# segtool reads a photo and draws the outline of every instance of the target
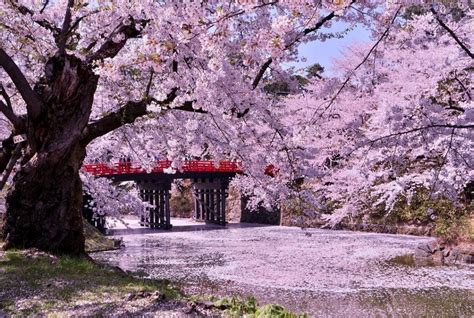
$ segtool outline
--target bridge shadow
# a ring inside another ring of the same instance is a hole
[[[225,230],[240,229],[260,227],[270,227],[275,225],[262,224],[248,223],[230,223],[224,226],[210,223],[199,223],[197,222],[193,224],[181,224],[173,225],[172,229],[167,230],[161,229],[153,229],[139,226],[134,224],[129,227],[123,228],[113,228],[107,230],[107,235],[115,236],[147,234],[168,233],[188,232],[213,231]]]

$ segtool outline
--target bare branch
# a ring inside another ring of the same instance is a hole
[[[255,89],[256,88],[263,77],[264,74],[272,62],[274,60],[271,58],[269,58],[262,66],[259,70],[252,84],[253,89]]]
[[[197,113],[206,114],[209,113],[201,108],[197,109],[193,108],[193,103],[194,105],[195,101],[185,101],[182,105],[175,107],[171,108],[169,107],[165,107],[164,110],[177,110]],[[167,96],[167,98],[163,101],[159,101],[154,98],[151,98],[151,102],[153,102],[162,106],[168,106],[177,96],[178,88],[174,88]]]
[[[456,76],[454,78],[460,85],[468,97],[470,101],[471,100],[472,100],[471,94],[470,94],[469,90],[460,79]],[[463,110],[464,112],[464,109]]]
[[[5,102],[8,107],[8,108],[12,109],[12,106],[10,98],[5,89],[3,85],[1,83],[0,85],[0,95],[4,98]]]
[[[71,32],[73,32],[79,25],[82,20],[92,15],[96,14],[100,12],[100,10],[95,10],[91,12],[82,16],[76,19],[72,25],[71,26],[66,35],[69,36]]]
[[[36,119],[38,115],[39,116],[42,106],[41,100],[37,94],[33,91],[23,73],[9,55],[0,47],[0,66],[4,69],[11,79],[15,85],[17,89],[21,95],[27,106],[28,115]]]
[[[40,14],[42,14],[46,8],[49,3],[49,0],[48,0],[44,1],[44,3],[42,9],[40,10]]]
[[[441,27],[445,29],[449,34],[458,44],[468,55],[472,59],[474,59],[474,55],[469,49],[459,38],[454,32],[454,31],[449,28],[441,19],[438,14],[432,6],[430,10],[435,17],[437,21],[441,26]]]
[[[186,101],[181,106],[170,108],[166,108],[169,110],[177,110],[191,112],[205,114],[209,113],[201,108],[195,110],[193,107],[193,102],[191,101]]]
[[[16,163],[20,157],[21,155],[21,150],[22,146],[20,142],[19,144],[16,145],[16,146],[5,169],[4,173],[1,180],[0,181],[0,191],[2,191]]]
[[[68,4],[67,6],[61,31],[59,38],[58,45],[59,54],[62,55],[65,53],[65,49],[68,36],[71,24],[71,9],[74,5],[74,0],[68,0]]]
[[[158,104],[163,107],[164,110],[175,110],[199,113],[207,113],[207,111],[200,109],[193,109],[193,101],[186,101],[181,106],[169,108],[168,106],[176,99],[178,89],[174,88],[167,96],[165,100],[159,101],[153,98],[149,97],[139,101],[130,101],[115,112],[109,114],[94,122],[87,125],[83,133],[82,142],[87,145],[89,143],[93,140],[110,132],[126,124],[133,123],[138,118],[148,114],[147,107],[149,104],[154,103]]]
[[[154,70],[152,69],[151,68],[151,72],[150,76],[146,89],[145,93],[145,97],[148,98],[149,96],[152,85],[153,78],[154,74]]]

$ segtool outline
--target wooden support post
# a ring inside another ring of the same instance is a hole
[[[201,190],[197,189],[193,189],[194,199],[194,219],[197,220],[201,220],[201,207],[200,203],[198,199],[200,194],[199,191]],[[196,181],[197,180],[193,181],[196,182]]]
[[[171,224],[170,201],[170,192],[169,190],[165,190],[165,220],[164,225],[165,223],[165,229],[171,229]]]
[[[157,180],[151,179],[141,180],[137,183],[142,199],[155,207],[149,208],[147,215],[141,221],[142,224],[151,228],[159,228],[170,229],[171,225],[169,205],[169,201],[170,197],[169,192],[171,189],[171,183],[172,179]]]
[[[210,219],[208,220],[212,223],[214,223],[216,220],[215,202],[214,189],[210,188],[212,189],[208,189],[209,197],[209,201],[208,205],[210,214]]]
[[[220,190],[220,194],[221,198],[220,203],[221,204],[220,211],[221,216],[220,220],[220,224],[225,225],[226,223],[226,197],[227,197],[226,193],[227,189],[225,188]]]
[[[205,191],[206,190],[202,189],[200,191],[200,199],[201,209],[203,216],[202,214],[202,219],[204,222],[207,218],[207,210],[205,208]]]
[[[220,210],[220,191],[219,189],[215,189],[214,192],[214,204],[215,218],[215,222],[218,224],[220,224],[220,217],[221,219]]]
[[[157,206],[159,213],[159,226],[160,228],[164,228],[165,222],[165,204],[164,191],[165,190],[161,189],[159,191],[158,189],[159,197],[159,205]]]
[[[216,179],[194,179],[193,187],[193,191],[195,198],[195,218],[206,221],[207,222],[224,225],[226,224],[225,205],[229,180],[228,178]]]
[[[143,201],[144,199],[144,189],[140,188],[137,182],[137,186],[139,191],[140,197],[141,197]],[[138,223],[142,226],[145,226],[145,215],[143,214],[141,214],[140,219],[140,223]]]
[[[150,191],[147,189],[145,189],[145,194],[144,199],[146,202],[150,202]],[[150,208],[148,208],[147,211],[148,212],[146,218],[145,217],[145,222],[146,226],[150,227],[150,217],[149,219]]]
[[[151,228],[155,228],[156,221],[155,218],[155,211],[156,209],[152,207],[152,208],[149,209],[149,227]],[[152,205],[156,204],[155,191],[154,189],[151,189],[146,191],[150,192],[149,193],[149,198],[148,202]]]

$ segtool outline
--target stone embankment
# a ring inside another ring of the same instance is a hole
[[[443,265],[470,264],[474,264],[474,243],[463,242],[456,245],[450,245],[440,241],[435,241],[421,244],[415,249],[414,258],[415,264],[420,265]]]

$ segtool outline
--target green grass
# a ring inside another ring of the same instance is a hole
[[[262,318],[266,317],[279,318],[303,318],[308,317],[304,314],[298,314],[291,312],[287,310],[283,307],[279,305],[274,304],[270,304],[259,306],[255,298],[251,297],[244,300],[236,297],[230,298],[225,298],[215,301],[215,307],[225,309],[225,314],[231,317],[238,317],[245,316],[251,318]]]
[[[45,256],[35,257],[26,257],[21,251],[8,251],[0,259],[0,309],[8,313],[22,316],[51,311],[56,312],[67,309],[75,304],[87,303],[96,304],[98,308],[105,308],[111,305],[120,305],[130,293],[147,292],[158,292],[168,299],[177,299],[181,297],[180,292],[171,286],[169,282],[165,281],[136,278],[115,268],[98,265],[86,259],[63,257],[58,258]]]
[[[91,252],[103,251],[108,250],[112,250],[117,248],[114,240],[108,238],[101,233],[84,219],[83,225],[84,224],[85,248],[86,252],[90,253]]]
[[[309,317],[305,314],[300,314],[291,312],[279,305],[273,304],[259,305],[257,301],[254,297],[249,297],[245,299],[238,297],[222,298],[218,298],[214,296],[198,296],[194,295],[187,298],[192,302],[197,303],[205,302],[207,303],[211,302],[215,308],[221,310],[226,317],[240,317],[244,316],[250,318],[266,318],[270,317],[275,318],[304,318]]]
[[[101,316],[116,312],[131,304],[138,307],[138,312],[157,312],[157,302],[148,296],[144,298],[135,298],[130,296],[145,294],[151,295],[158,294],[167,301],[193,302],[198,303],[204,300],[209,301],[213,304],[213,310],[230,317],[239,317],[243,315],[250,317],[263,317],[294,318],[307,316],[292,313],[280,306],[272,304],[260,306],[254,298],[242,299],[233,297],[220,299],[212,296],[185,296],[167,281],[147,279],[137,277],[113,267],[97,264],[85,258],[74,258],[66,256],[57,257],[32,250],[19,251],[14,250],[0,253],[0,311],[12,316],[45,315],[50,317],[75,315]]]

